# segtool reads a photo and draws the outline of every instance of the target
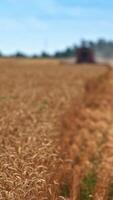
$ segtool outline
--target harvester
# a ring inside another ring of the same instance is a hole
[[[83,46],[79,48],[78,48],[76,52],[76,62],[79,63],[95,63],[95,58],[94,53],[92,49],[88,47]]]

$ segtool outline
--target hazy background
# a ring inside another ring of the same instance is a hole
[[[79,44],[82,39],[91,40],[95,41],[100,38],[103,38],[109,41],[113,39],[113,1],[95,0],[58,0],[1,0],[0,3],[0,50],[5,54],[12,54],[18,51],[23,52],[29,55],[32,54],[38,54],[42,52],[42,51],[46,51],[51,54],[58,50],[63,50],[68,47],[74,46],[75,44]]]

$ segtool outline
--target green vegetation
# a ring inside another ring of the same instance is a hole
[[[108,198],[108,200],[113,200],[113,182],[112,182],[109,187]]]
[[[65,198],[69,198],[70,196],[70,194],[69,185],[65,183],[63,183],[60,187],[60,195]]]
[[[91,200],[92,199],[95,186],[96,182],[96,176],[94,172],[91,172],[89,173],[84,177],[81,188],[80,195],[80,200]]]

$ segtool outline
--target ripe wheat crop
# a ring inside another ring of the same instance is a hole
[[[97,200],[101,199],[105,200],[108,196],[110,200],[113,196],[112,181],[113,174],[112,169],[113,138],[112,113],[113,107],[111,91],[113,87],[113,73],[105,67],[85,65],[78,66],[67,63],[63,64],[56,60],[4,59],[0,59],[0,200],[58,200],[62,199],[69,200],[83,200],[92,199]]]

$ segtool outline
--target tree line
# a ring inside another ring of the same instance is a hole
[[[45,51],[40,54],[41,55],[36,54],[31,56],[29,56],[21,52],[18,52],[13,55],[9,56],[11,57],[22,58],[32,57],[30,58],[70,58],[76,56],[76,51],[79,46],[78,45],[74,45],[74,46],[66,48],[64,51],[58,51],[56,52],[52,55]],[[108,41],[104,39],[99,39],[99,40],[95,42],[93,41],[84,41],[84,42],[88,47],[93,49],[96,55],[97,56],[107,58],[112,58],[113,56],[113,41]],[[0,57],[3,57],[4,55],[4,53],[3,55],[1,51],[0,53]]]

